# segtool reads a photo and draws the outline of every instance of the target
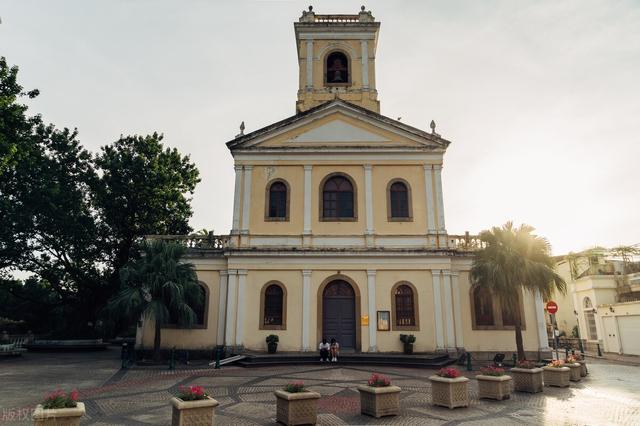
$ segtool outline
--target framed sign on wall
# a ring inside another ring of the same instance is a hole
[[[377,330],[380,331],[390,331],[390,311],[377,311]]]

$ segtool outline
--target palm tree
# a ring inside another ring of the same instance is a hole
[[[522,335],[519,295],[523,289],[533,294],[538,293],[545,299],[549,299],[554,289],[562,293],[566,293],[566,282],[554,271],[554,262],[550,254],[550,243],[544,238],[533,234],[534,228],[525,224],[515,228],[512,222],[507,222],[505,225],[481,232],[479,237],[483,243],[483,248],[477,251],[471,270],[471,278],[472,284],[485,288],[501,300],[503,308],[515,321],[515,335],[518,359],[525,359]]]
[[[160,360],[161,330],[163,325],[175,321],[179,327],[190,327],[196,320],[195,310],[203,304],[202,296],[194,269],[192,264],[180,261],[185,252],[185,248],[179,244],[166,242],[161,240],[156,240],[151,242],[143,242],[141,249],[142,256],[121,270],[120,276],[121,284],[121,291],[109,302],[109,310],[130,320],[137,321],[141,316],[147,319],[153,319],[155,323],[154,350],[154,360]]]

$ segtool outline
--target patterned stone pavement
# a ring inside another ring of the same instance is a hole
[[[451,410],[430,405],[431,387],[427,379],[434,371],[421,369],[328,365],[259,368],[225,367],[217,371],[204,366],[189,366],[172,371],[156,368],[137,368],[119,371],[119,364],[112,354],[42,355],[30,354],[23,360],[0,361],[0,423],[29,424],[27,412],[47,389],[79,387],[88,412],[82,424],[105,425],[165,425],[170,423],[170,407],[168,401],[181,385],[202,385],[221,403],[216,412],[216,423],[223,425],[254,425],[273,424],[275,420],[275,398],[272,392],[290,381],[303,380],[306,386],[322,395],[319,405],[319,425],[371,424],[392,425],[503,425],[522,424],[585,425],[627,425],[640,424],[640,367],[596,361],[590,363],[590,376],[564,389],[545,387],[544,393],[535,395],[514,393],[509,401],[477,400],[477,381],[471,380],[471,407]],[[354,388],[366,380],[373,371],[388,375],[401,389],[401,416],[375,419],[359,414],[359,395]]]

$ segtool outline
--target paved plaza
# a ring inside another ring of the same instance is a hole
[[[224,367],[220,370],[213,370],[204,365],[185,366],[173,371],[157,368],[135,368],[121,371],[116,349],[100,353],[68,354],[24,354],[22,358],[0,359],[0,423],[15,424],[30,424],[28,413],[48,390],[78,388],[88,410],[83,424],[102,425],[165,425],[170,423],[169,399],[180,385],[202,385],[221,403],[216,412],[218,425],[248,425],[273,424],[275,417],[275,398],[272,392],[292,380],[303,380],[309,388],[321,394],[318,422],[322,425],[363,424],[446,425],[566,424],[573,425],[627,425],[640,424],[640,367],[594,360],[589,365],[591,374],[581,382],[564,389],[546,387],[544,393],[535,395],[516,393],[509,400],[500,402],[477,399],[477,381],[471,380],[471,407],[452,410],[430,406],[431,386],[426,378],[434,372],[426,369],[327,365],[258,368]],[[355,388],[366,380],[373,371],[388,375],[401,389],[401,416],[379,419],[359,415],[359,396]]]

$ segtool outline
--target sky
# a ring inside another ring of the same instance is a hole
[[[640,244],[640,1],[583,0],[553,1],[409,1],[377,0],[364,3],[381,24],[376,60],[377,84],[382,114],[428,131],[430,120],[436,120],[438,133],[452,142],[445,156],[443,174],[446,227],[450,234],[475,233],[510,220],[531,225],[552,243],[554,255],[593,247]],[[167,145],[189,154],[200,170],[202,181],[194,192],[192,227],[226,234],[231,228],[234,181],[233,160],[225,145],[244,120],[247,133],[294,114],[298,79],[298,68],[293,24],[310,3],[317,13],[358,13],[362,1],[227,1],[165,0],[57,1],[3,0],[0,4],[0,54],[20,69],[20,81],[26,89],[38,88],[42,94],[29,104],[31,112],[60,127],[78,128],[83,146],[94,152],[123,135],[162,132]]]

